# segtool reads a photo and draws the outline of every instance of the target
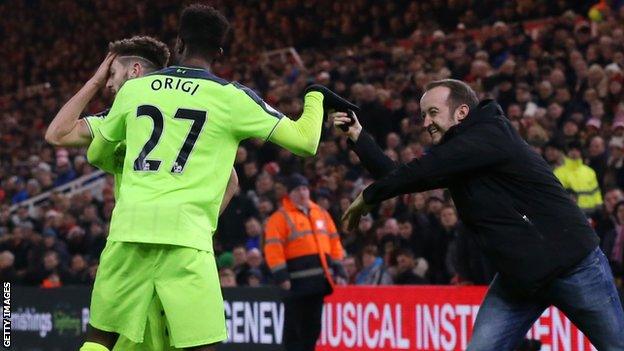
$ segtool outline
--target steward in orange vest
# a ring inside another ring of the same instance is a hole
[[[344,253],[335,225],[328,212],[310,200],[310,192],[307,179],[298,174],[294,174],[287,180],[288,195],[282,199],[282,205],[266,222],[264,248],[266,261],[274,276],[276,282],[284,289],[289,291],[285,300],[284,343],[286,351],[313,351],[321,328],[321,320],[324,296],[331,293],[335,276],[345,277],[341,263]]]
[[[289,280],[293,292],[301,292],[318,293],[326,290],[327,283],[333,287],[335,275],[344,276],[344,272],[340,263],[344,257],[344,251],[335,225],[329,213],[318,205],[309,199],[309,192],[307,179],[296,173],[288,181],[289,195],[282,199],[281,207],[270,216],[266,224],[265,233],[264,248],[266,261],[274,276],[275,281],[280,285]]]

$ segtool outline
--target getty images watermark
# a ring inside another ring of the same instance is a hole
[[[3,347],[8,349],[11,345],[11,282],[4,282],[3,287],[2,310],[2,315],[3,337]]]

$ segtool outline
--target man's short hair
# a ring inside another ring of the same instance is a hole
[[[362,250],[362,255],[369,254],[367,255],[375,256],[375,258],[378,254],[378,251],[377,246],[373,245],[366,245]]]
[[[443,79],[428,83],[425,88],[425,92],[437,87],[447,87],[450,91],[447,101],[451,113],[453,113],[457,108],[463,104],[465,104],[471,109],[475,108],[478,104],[479,100],[474,90],[466,83],[462,81],[454,79]]]
[[[192,4],[184,9],[181,15],[178,36],[184,43],[188,54],[193,55],[199,55],[206,58],[212,58],[220,50],[222,46],[230,26],[228,20],[217,10],[211,6],[200,4]]]
[[[117,55],[121,60],[133,58],[143,61],[145,70],[158,70],[166,67],[170,56],[170,52],[166,44],[152,37],[146,36],[136,36],[129,38],[116,41],[109,43],[109,52]]]

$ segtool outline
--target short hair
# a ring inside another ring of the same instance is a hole
[[[457,108],[463,104],[465,104],[471,109],[475,108],[478,104],[479,100],[474,90],[466,83],[462,81],[454,79],[443,79],[428,83],[425,88],[425,92],[437,87],[447,87],[450,91],[447,99],[447,103],[450,109],[452,114]]]
[[[193,55],[199,55],[210,58],[220,49],[224,41],[230,26],[228,21],[223,14],[211,6],[200,4],[192,4],[184,9],[181,15],[178,36],[184,43],[188,54]]]
[[[377,246],[373,245],[366,245],[362,250],[362,255],[369,254],[367,255],[375,256],[375,258],[378,254],[378,250]]]
[[[170,56],[170,52],[166,44],[152,37],[146,36],[135,36],[130,38],[119,40],[109,43],[109,52],[115,54],[122,59],[126,56],[133,56],[144,62],[144,65],[147,70],[158,70],[166,67]]]

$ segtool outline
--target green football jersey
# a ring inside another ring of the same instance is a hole
[[[216,228],[219,209],[227,184],[239,142],[250,137],[268,139],[283,115],[268,105],[251,90],[237,83],[230,83],[202,69],[173,66],[146,76],[127,81],[119,91],[110,111],[97,130],[102,139],[95,138],[89,149],[90,158],[112,152],[114,143],[126,140],[126,149],[118,197],[111,221],[108,240],[119,241],[171,244],[212,251],[212,235]],[[110,166],[97,165],[104,169]]]
[[[116,159],[115,171],[112,173],[114,178],[114,195],[116,199],[119,193],[119,188],[121,183],[123,167],[123,159],[125,151],[125,142],[121,142],[115,149],[115,161]],[[106,114],[99,114],[95,115],[87,116],[83,118],[91,134],[91,138],[94,139],[94,131],[97,131],[105,118]]]

